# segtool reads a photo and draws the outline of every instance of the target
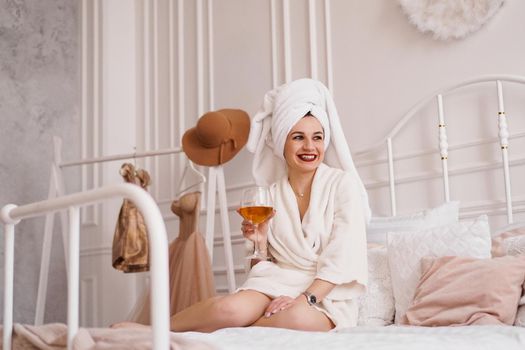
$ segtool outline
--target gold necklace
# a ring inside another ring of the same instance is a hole
[[[296,196],[297,197],[301,199],[304,198],[305,194],[305,192],[300,192],[296,191],[290,182],[288,178],[288,180],[289,184],[292,190]]]
[[[296,196],[302,199],[303,198],[305,194],[303,193],[298,192],[294,189],[292,185],[290,183],[290,188],[291,186],[292,190]]]
[[[303,198],[304,197],[304,193],[297,193],[294,189],[294,194],[300,198]]]

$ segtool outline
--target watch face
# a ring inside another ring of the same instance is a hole
[[[309,298],[311,304],[316,304],[317,302],[316,296],[314,295],[310,295]]]

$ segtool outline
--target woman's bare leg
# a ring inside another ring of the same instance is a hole
[[[297,303],[289,308],[278,312],[268,317],[263,316],[251,325],[253,326],[274,327],[310,331],[328,331],[336,327],[333,323],[325,314],[306,303]]]
[[[211,332],[221,328],[232,327],[241,327],[250,325],[260,318],[266,308],[270,304],[271,299],[262,293],[251,290],[245,290],[230,295],[214,297],[193,305],[179,312],[171,317],[170,325],[171,331],[190,331]]]

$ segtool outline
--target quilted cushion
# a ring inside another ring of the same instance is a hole
[[[368,250],[368,279],[367,292],[358,298],[359,310],[358,326],[385,326],[393,323],[395,309],[394,306],[394,300],[387,255],[387,250],[385,246],[380,246]]]
[[[388,232],[388,261],[391,274],[393,291],[395,300],[395,322],[399,324],[413,298],[417,284],[421,275],[421,268],[420,261],[422,257],[460,256],[478,258],[490,258],[491,240],[487,216],[483,215],[472,222],[458,223],[423,231],[401,232]]]
[[[503,248],[506,253],[506,255],[510,255],[514,256],[519,255],[525,255],[525,236],[518,236],[516,237],[511,237],[503,241]]]

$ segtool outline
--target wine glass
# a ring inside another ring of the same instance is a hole
[[[245,189],[242,194],[239,213],[242,217],[256,226],[265,221],[272,214],[273,210],[271,197],[269,189],[266,187],[256,186]],[[256,227],[255,232],[256,236],[254,244],[255,248],[253,254],[245,258],[249,259],[259,259],[264,260],[268,257],[260,251],[258,240],[258,228]]]

